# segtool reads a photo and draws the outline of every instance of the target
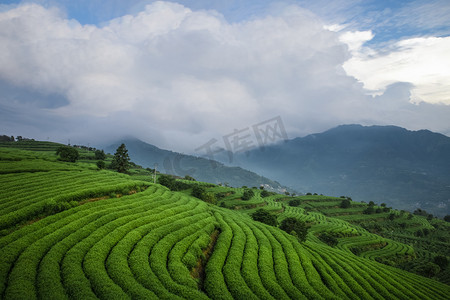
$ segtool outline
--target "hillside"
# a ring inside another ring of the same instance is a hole
[[[216,197],[218,206],[191,196],[192,187],[177,193],[151,181],[144,171],[134,170],[132,176],[96,169],[93,162],[64,163],[57,160],[51,147],[39,146],[35,143],[32,151],[0,147],[0,161],[3,171],[0,175],[2,228],[0,242],[2,257],[0,264],[0,294],[2,299],[126,299],[130,298],[149,299],[301,299],[447,299],[450,292],[449,285],[377,262],[377,258],[400,258],[413,263],[416,250],[407,244],[374,234],[360,226],[338,218],[339,214],[329,210],[343,199],[317,195],[294,197],[266,193],[254,188],[252,198],[244,202],[243,195],[246,190],[189,181],[181,181],[193,187],[202,186]],[[295,237],[277,228],[252,220],[248,215],[259,208],[275,213],[279,221],[291,216],[304,220],[311,225],[306,241],[302,243]],[[406,229],[430,227],[435,221],[448,235],[448,225],[441,220],[413,216]],[[320,234],[325,231],[338,235],[338,244],[331,246],[321,240]],[[289,200],[300,200],[300,206],[289,206]],[[351,207],[358,208],[367,204],[351,203]],[[447,236],[445,243],[447,250],[449,241]],[[401,214],[389,209],[389,213]],[[91,154],[84,152],[85,158]]]
[[[278,191],[286,189],[279,183],[239,167],[228,167],[219,162],[207,159],[165,150],[139,140],[137,139],[127,138],[104,148],[106,152],[113,153],[121,143],[125,144],[132,160],[138,164],[146,168],[154,168],[156,162],[158,166],[157,169],[164,173],[175,175],[182,177],[188,175],[193,177],[200,181],[212,183],[216,184],[220,183],[236,187],[245,186],[257,186],[264,185]]]
[[[384,202],[397,208],[412,211],[419,208],[436,215],[443,216],[450,213],[450,137],[424,130],[412,131],[393,126],[375,126],[365,127],[358,125],[345,125],[324,132],[290,140],[285,143],[265,147],[264,151],[256,149],[245,155],[236,155],[240,166],[272,178],[302,193],[314,192],[337,196],[349,195],[358,200]]]

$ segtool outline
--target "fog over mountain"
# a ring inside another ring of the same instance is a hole
[[[376,126],[347,125],[334,128],[324,132],[293,139],[286,142],[234,155],[234,163],[287,185],[302,193],[313,192],[337,196],[345,195],[350,196],[356,201],[373,201],[378,204],[384,202],[391,206],[412,211],[419,207],[431,213],[442,216],[450,213],[450,138],[427,130],[409,131],[403,128],[392,126]]]

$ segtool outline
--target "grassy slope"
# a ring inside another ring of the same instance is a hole
[[[35,147],[39,152],[30,152],[0,148],[2,170],[15,170],[0,175],[0,182],[4,197],[12,193],[17,200],[46,198],[49,189],[54,191],[59,179],[58,201],[72,204],[55,211],[34,212],[37,218],[25,223],[30,218],[19,219],[16,224],[5,225],[0,240],[0,248],[3,255],[0,267],[0,297],[5,299],[62,298],[84,299],[89,298],[196,298],[251,298],[255,299],[290,298],[356,298],[445,299],[450,291],[450,286],[391,267],[380,264],[369,258],[384,256],[370,250],[354,255],[351,250],[358,238],[362,246],[365,238],[372,244],[374,240],[402,246],[403,244],[373,234],[359,226],[339,219],[325,216],[317,210],[339,199],[316,198],[303,198],[302,206],[293,208],[285,204],[292,198],[279,195],[262,198],[258,191],[254,198],[245,202],[239,199],[244,190],[210,186],[210,191],[222,192],[221,205],[242,208],[236,211],[211,205],[183,193],[172,192],[161,186],[141,181],[151,176],[143,170],[136,169],[132,172],[141,180],[107,171],[97,171],[89,161],[73,164],[57,162],[51,150]],[[306,243],[301,244],[293,237],[277,229],[251,220],[247,215],[261,205],[278,214],[279,220],[288,216],[296,216],[313,224]],[[328,247],[315,236],[321,231],[333,231],[343,236],[336,248]],[[98,197],[94,183],[103,179],[110,185],[102,192],[109,197]],[[64,178],[75,173],[92,178],[84,182]],[[390,253],[408,255],[411,248],[391,248]],[[203,268],[204,277],[193,278],[190,271],[194,268]],[[34,168],[31,174],[29,165],[42,166],[41,170]],[[45,178],[50,175],[56,176],[38,182],[37,178]],[[20,188],[20,175],[26,188]],[[110,181],[117,176],[121,178],[117,181]],[[7,215],[0,209],[1,217]]]

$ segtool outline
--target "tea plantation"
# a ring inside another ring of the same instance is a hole
[[[414,216],[410,225],[390,236],[376,234],[370,227],[365,215],[355,213],[354,223],[349,214],[342,214],[337,207],[342,199],[316,195],[295,197],[275,194],[262,195],[262,190],[255,188],[250,200],[241,200],[246,188],[233,188],[187,181],[183,191],[171,191],[167,187],[153,183],[150,172],[140,169],[131,170],[131,175],[120,174],[109,170],[98,170],[90,157],[89,151],[81,151],[83,161],[75,163],[59,162],[55,154],[56,144],[36,142],[0,144],[0,254],[0,299],[7,299],[449,299],[450,285],[403,270],[400,264],[404,267],[421,259],[428,263],[439,251],[448,249],[448,241],[435,242],[437,249],[429,251],[411,244],[408,229],[431,226],[430,231],[440,230],[430,224],[437,223],[445,233],[448,228],[443,220],[430,221]],[[276,215],[278,223],[289,217],[301,219],[311,227],[304,242],[279,228],[255,221],[250,216],[260,208]],[[210,204],[192,196],[192,188],[199,185],[214,195]],[[337,243],[330,245],[324,238],[324,232],[336,239]],[[377,214],[378,222],[387,222],[387,216]],[[300,205],[291,207],[288,202],[298,198]],[[365,205],[352,203],[355,212]],[[445,269],[440,274],[445,277]]]

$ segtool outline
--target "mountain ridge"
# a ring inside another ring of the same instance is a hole
[[[236,164],[265,176],[269,174],[276,180],[302,193],[315,192],[336,196],[348,195],[360,200],[368,201],[383,202],[411,211],[417,208],[425,209],[437,215],[442,215],[449,212],[450,190],[450,137],[427,130],[412,131],[396,126],[365,126],[352,124],[339,126],[323,132],[292,139],[282,143],[266,146],[264,150],[255,149],[245,154],[236,154]]]
[[[247,186],[254,186],[258,187],[264,185],[267,189],[283,192],[287,189],[279,183],[270,179],[250,171],[246,170],[239,166],[227,166],[222,163],[217,161],[191,155],[183,154],[168,150],[162,149],[133,137],[134,138],[127,137],[102,148],[109,153],[114,153],[117,147],[122,143],[126,145],[129,154],[132,161],[146,168],[155,168],[155,163],[157,169],[165,173],[182,177],[189,175],[201,181],[217,184],[219,183],[236,187]]]

